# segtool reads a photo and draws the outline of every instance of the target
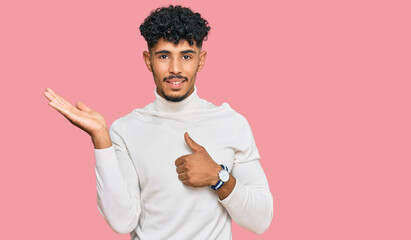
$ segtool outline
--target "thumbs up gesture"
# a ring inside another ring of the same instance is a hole
[[[192,140],[187,131],[184,135],[185,141],[193,153],[179,157],[175,162],[176,167],[176,171],[178,174],[178,178],[186,185],[194,187],[202,187],[206,186],[215,185],[218,181],[218,173],[221,169],[221,166],[214,161],[209,155],[205,148]]]

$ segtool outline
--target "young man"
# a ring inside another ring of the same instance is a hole
[[[108,131],[104,117],[80,102],[74,107],[50,89],[46,89],[45,96],[50,100],[49,104],[61,113],[75,125],[90,134],[95,148],[98,202],[99,210],[113,230],[119,233],[130,233],[133,240],[178,239],[231,239],[231,218],[241,226],[261,235],[269,226],[273,215],[273,202],[266,178],[259,162],[260,157],[248,122],[243,116],[237,113],[225,103],[218,107],[198,97],[195,85],[196,75],[203,67],[206,57],[206,52],[201,50],[202,42],[206,37],[210,28],[206,20],[189,9],[178,6],[169,6],[152,12],[140,27],[141,33],[147,41],[149,51],[142,53],[148,70],[152,72],[156,87],[154,102],[115,121]]]

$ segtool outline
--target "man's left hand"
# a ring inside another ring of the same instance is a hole
[[[209,155],[205,148],[192,140],[187,131],[184,135],[185,141],[190,148],[193,152],[192,154],[184,155],[180,157],[175,161],[176,169],[178,174],[178,178],[186,185],[194,187],[203,187],[207,186],[214,185],[219,181],[218,172],[222,169],[220,165],[215,162]]]

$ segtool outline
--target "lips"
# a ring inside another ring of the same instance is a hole
[[[182,87],[183,83],[187,81],[188,80],[178,78],[176,79],[170,79],[166,80],[168,86],[172,88],[173,89],[178,89]]]
[[[171,80],[166,80],[167,83],[176,84],[182,83],[183,82],[187,80],[181,79],[169,79]]]

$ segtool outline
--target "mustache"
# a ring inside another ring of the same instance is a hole
[[[178,78],[183,79],[188,81],[188,78],[180,75],[171,75],[169,76],[164,78],[163,81],[174,79]]]

